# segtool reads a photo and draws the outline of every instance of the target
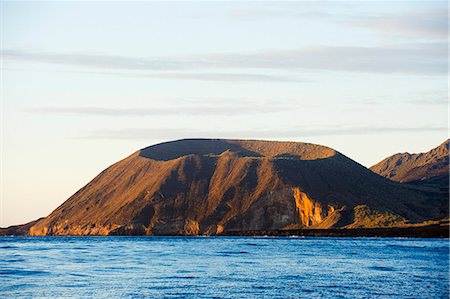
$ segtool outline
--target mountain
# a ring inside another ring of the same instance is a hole
[[[447,217],[449,202],[429,191],[425,192],[416,188],[383,178],[331,148],[307,143],[240,140],[202,139],[185,139],[158,144],[145,148],[110,166],[72,196],[48,216],[32,225],[29,230],[29,235],[125,235],[129,234],[170,235],[224,234],[234,232],[310,228],[357,228],[398,226]]]
[[[447,140],[437,147],[425,153],[414,154],[406,153],[398,153],[391,156],[376,164],[370,168],[372,171],[392,180],[404,183],[419,181],[425,181],[443,176],[448,178],[449,170],[449,140]]]

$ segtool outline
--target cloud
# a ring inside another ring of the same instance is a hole
[[[243,82],[304,82],[304,80],[295,79],[295,78],[287,76],[279,76],[263,74],[257,74],[235,73],[160,73],[158,74],[145,74],[131,75],[131,76],[166,79],[185,79],[189,80],[210,81],[228,81],[232,82],[236,81]]]
[[[286,20],[287,18],[300,19],[318,19],[322,21],[324,19],[333,19],[335,15],[329,12],[329,5],[327,6],[311,2],[303,1],[299,7],[299,3],[291,2],[284,2],[282,6],[276,3],[267,7],[256,6],[230,9],[225,11],[225,16],[233,21],[264,21],[268,19],[271,20]],[[340,5],[344,5],[344,3],[340,3]]]
[[[80,70],[76,71],[66,70],[43,70],[27,69],[7,68],[3,68],[4,71],[15,71],[38,72],[70,73],[86,74],[91,75],[104,75],[124,77],[137,78],[171,79],[205,81],[243,82],[311,82],[308,80],[298,79],[292,76],[284,76],[263,74],[245,73],[231,73],[227,72],[219,73],[210,73],[212,72],[204,73],[180,72],[169,72],[147,73],[139,73],[111,71],[92,71]]]
[[[395,102],[389,101],[364,100],[358,101],[353,101],[353,103],[365,106],[388,105],[392,106],[393,105],[400,105],[404,107],[406,106],[404,105],[414,105],[429,106],[444,105],[448,105],[448,99],[443,97],[439,97],[435,98],[423,98],[419,99],[401,100]]]
[[[94,107],[36,107],[25,110],[25,112],[40,114],[66,115],[109,116],[116,117],[135,116],[139,117],[177,115],[241,115],[262,114],[275,113],[294,109],[296,108],[288,105],[263,104],[254,102],[244,102],[237,104],[231,101],[225,105],[221,104],[213,104],[199,103],[188,106],[166,107],[144,108],[116,108]]]
[[[447,132],[447,127],[386,127],[364,126],[331,126],[327,127],[306,128],[286,129],[273,129],[269,130],[263,129],[223,131],[218,130],[214,131],[189,129],[165,128],[132,128],[116,130],[106,129],[92,131],[83,136],[78,137],[77,139],[110,139],[114,140],[119,139],[129,140],[164,139],[197,138],[233,138],[256,139],[260,138],[264,139],[271,138],[275,139],[286,138],[297,138],[327,136],[346,135],[366,135],[370,134],[403,133],[438,132]]]
[[[249,7],[230,10],[225,14],[235,20],[246,21],[259,21],[267,19],[276,20],[286,20],[287,18],[303,20],[306,19],[313,21],[326,22],[349,25],[353,27],[362,27],[381,32],[388,35],[405,38],[448,39],[448,15],[447,4],[443,1],[441,4],[437,3],[440,9],[411,10],[402,12],[390,13],[383,12],[383,13],[374,14],[372,9],[364,3],[348,3],[348,9],[341,9],[345,3],[310,3],[303,2],[299,5],[294,2],[284,6],[277,5],[266,7]],[[359,10],[359,15],[347,13],[355,10],[355,8]]]
[[[388,14],[368,15],[357,17],[351,17],[344,21],[351,25],[362,26],[389,34],[400,35],[403,37],[416,37],[430,39],[448,39],[448,13],[445,7],[443,9],[439,10],[415,12],[410,12],[402,14]]]
[[[294,71],[301,70],[340,71],[375,73],[397,73],[402,74],[447,75],[447,42],[437,42],[433,43],[410,44],[397,46],[361,47],[350,46],[342,47],[320,46],[289,50],[267,51],[247,53],[212,54],[196,55],[181,57],[163,57],[143,58],[107,55],[50,53],[42,52],[31,52],[15,50],[4,50],[2,54],[4,59],[14,60],[26,62],[35,62],[93,68],[108,70],[156,71],[160,73],[149,75],[179,78],[213,79],[257,79],[275,79],[264,74],[251,77],[245,77],[245,73],[233,74],[220,74],[216,72],[212,74],[180,74],[163,73],[167,71],[206,71],[221,69],[245,69]]]
[[[447,97],[437,97],[435,98],[426,98],[409,101],[405,101],[405,103],[409,104],[424,105],[447,105],[449,104],[448,99]]]

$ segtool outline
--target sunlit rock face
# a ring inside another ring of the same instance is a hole
[[[29,230],[30,235],[211,235],[239,231],[308,228],[393,226],[399,223],[414,222],[445,217],[448,210],[448,202],[383,178],[330,148],[307,143],[239,140],[204,139],[188,139],[159,144],[145,148],[118,162],[106,169],[72,196],[48,216],[34,224]]]
[[[301,221],[302,226],[307,227],[317,225],[323,222],[324,218],[326,217],[334,211],[334,207],[330,206],[326,209],[322,208],[322,206],[319,202],[315,202],[310,198],[309,198],[307,194],[301,191],[300,188],[294,188],[293,190],[296,207]]]

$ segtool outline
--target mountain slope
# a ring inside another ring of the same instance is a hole
[[[188,139],[158,144],[141,150],[106,169],[49,215],[32,226],[28,232],[32,235],[88,235],[135,234],[174,235],[218,234],[234,231],[345,227],[383,227],[446,217],[448,210],[448,201],[381,177],[332,149],[323,146],[304,143],[260,141],[204,139]]]
[[[447,140],[439,146],[425,153],[414,154],[404,153],[399,153],[389,157],[371,167],[372,171],[392,180],[404,183],[435,178],[442,176],[448,176],[449,170],[449,140]]]

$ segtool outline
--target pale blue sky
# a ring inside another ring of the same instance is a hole
[[[2,208],[0,226],[23,223],[45,216],[106,167],[141,148],[158,142],[189,137],[240,138],[302,141],[322,144],[335,148],[361,164],[369,166],[396,152],[421,152],[437,146],[447,138],[448,63],[447,58],[447,1],[355,2],[183,2],[76,2],[2,1],[2,156]]]

